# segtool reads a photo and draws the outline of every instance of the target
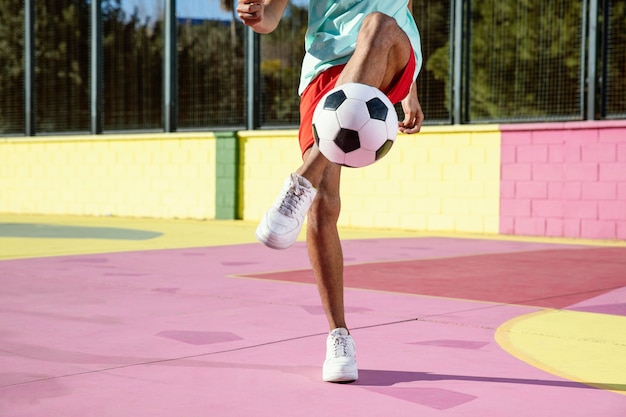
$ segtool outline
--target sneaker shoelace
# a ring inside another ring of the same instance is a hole
[[[349,352],[348,343],[348,338],[341,336],[335,336],[333,342],[333,353],[335,358],[344,357],[348,356],[348,350]]]
[[[291,216],[295,212],[296,212],[301,203],[306,190],[299,182],[298,178],[295,174],[291,174],[291,185],[287,191],[278,210],[281,213],[287,216]]]

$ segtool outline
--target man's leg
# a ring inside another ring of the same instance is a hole
[[[321,301],[331,330],[327,342],[327,352],[323,370],[323,380],[334,382],[344,382],[358,379],[358,369],[356,363],[354,342],[349,334],[345,319],[343,275],[343,255],[337,227],[337,223],[341,208],[340,193],[340,177],[341,167],[331,163],[321,155],[316,145],[305,152],[303,164],[296,173],[307,178],[317,190],[317,195],[308,213],[307,234],[307,246]],[[401,74],[408,62],[412,49],[409,39],[392,18],[382,14],[377,13],[367,17],[358,36],[356,51],[343,70],[337,81],[337,85],[354,82],[372,85],[384,91],[389,89]]]
[[[317,195],[307,215],[307,248],[318,286],[322,304],[327,317],[330,330],[337,328],[347,328],[344,315],[343,288],[343,254],[338,232],[337,225],[341,205],[339,191],[341,166],[334,164],[327,164],[317,188]],[[310,148],[305,154],[305,160],[312,151]]]
[[[295,242],[304,214],[308,214],[307,245],[321,300],[331,330],[327,344],[327,359],[324,366],[323,380],[337,382],[355,380],[358,376],[355,358],[354,342],[348,333],[345,320],[343,292],[343,256],[337,226],[340,209],[340,199],[339,188],[341,167],[331,163],[321,154],[315,145],[305,152],[303,164],[283,186],[283,193],[257,228],[257,238],[270,247],[284,248]],[[395,20],[383,14],[376,13],[367,17],[358,36],[356,51],[344,68],[337,81],[337,85],[350,82],[368,84],[385,91],[395,83],[408,63],[412,50],[408,37],[397,25]]]
[[[337,222],[340,211],[340,195],[339,191],[341,166],[333,164],[327,164],[318,187],[317,195],[308,213],[307,232],[307,245],[317,284],[321,301],[331,330],[327,338],[326,347],[326,356],[322,369],[322,380],[330,382],[351,382],[358,379],[358,369],[356,361],[356,347],[353,339],[349,334],[345,321],[344,313],[343,284],[343,254],[337,228]],[[310,150],[305,154],[305,158],[310,154]]]
[[[343,257],[336,225],[340,209],[339,185],[340,167],[329,162],[322,156],[317,147],[313,146],[304,154],[304,163],[296,172],[308,179],[318,190],[318,194],[308,214],[307,239],[309,254],[328,321],[331,330],[338,327],[346,327],[343,304]],[[375,13],[366,17],[358,37],[356,50],[339,77],[337,85],[350,82],[356,82],[371,85],[386,91],[399,76],[407,65],[412,49],[409,39],[393,18],[380,13]]]

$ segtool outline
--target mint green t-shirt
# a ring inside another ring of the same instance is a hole
[[[309,10],[308,27],[305,38],[305,48],[306,52],[303,62],[299,91],[300,95],[315,76],[332,66],[346,63],[355,49],[358,32],[365,17],[373,12],[380,12],[393,17],[408,36],[414,50],[416,58],[416,70],[414,76],[415,80],[422,64],[422,57],[419,31],[407,6],[408,0],[340,0],[336,1],[320,0],[309,0]]]

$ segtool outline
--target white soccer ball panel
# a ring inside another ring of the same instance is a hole
[[[320,141],[323,140],[332,140],[336,137],[339,132],[340,128],[339,122],[336,115],[336,112],[322,109],[320,111],[318,107],[318,110],[314,116],[313,121],[314,127]]]
[[[330,161],[337,164],[344,165],[345,161],[346,154],[335,144],[333,140],[324,139],[319,141],[318,147],[321,153]]]
[[[347,97],[364,101],[365,102],[369,100],[374,97],[377,97],[377,93],[378,89],[368,85],[356,83],[348,83],[340,86],[340,87],[345,93]]]
[[[374,151],[362,148],[356,150],[345,154],[344,165],[357,168],[364,167],[373,164],[376,160],[376,151]]]
[[[357,131],[359,131],[370,119],[367,107],[365,101],[349,98],[342,103],[336,111],[337,118],[341,127]]]
[[[368,119],[367,123],[363,126],[359,132],[359,136],[361,148],[367,149],[375,152],[389,139],[389,135],[386,123],[382,121],[373,119]]]
[[[398,132],[398,119],[397,114],[395,110],[392,106],[392,110],[388,116],[385,122],[387,128],[388,134],[388,139],[393,140],[395,140],[397,136]]]

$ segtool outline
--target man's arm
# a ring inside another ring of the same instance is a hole
[[[282,17],[289,0],[238,0],[238,4],[236,10],[240,19],[246,25],[252,28],[255,32],[264,34],[269,33],[276,29]]]
[[[417,83],[414,81],[407,96],[401,103],[405,116],[404,120],[399,122],[399,131],[403,133],[410,134],[416,133],[420,131],[424,119],[424,115],[417,94]]]
[[[399,128],[400,132],[410,134],[419,132],[424,120],[424,115],[417,94],[417,82],[414,81],[406,98],[402,102],[402,107],[405,114],[405,119],[399,123]],[[412,0],[408,0],[408,9],[412,14]]]

